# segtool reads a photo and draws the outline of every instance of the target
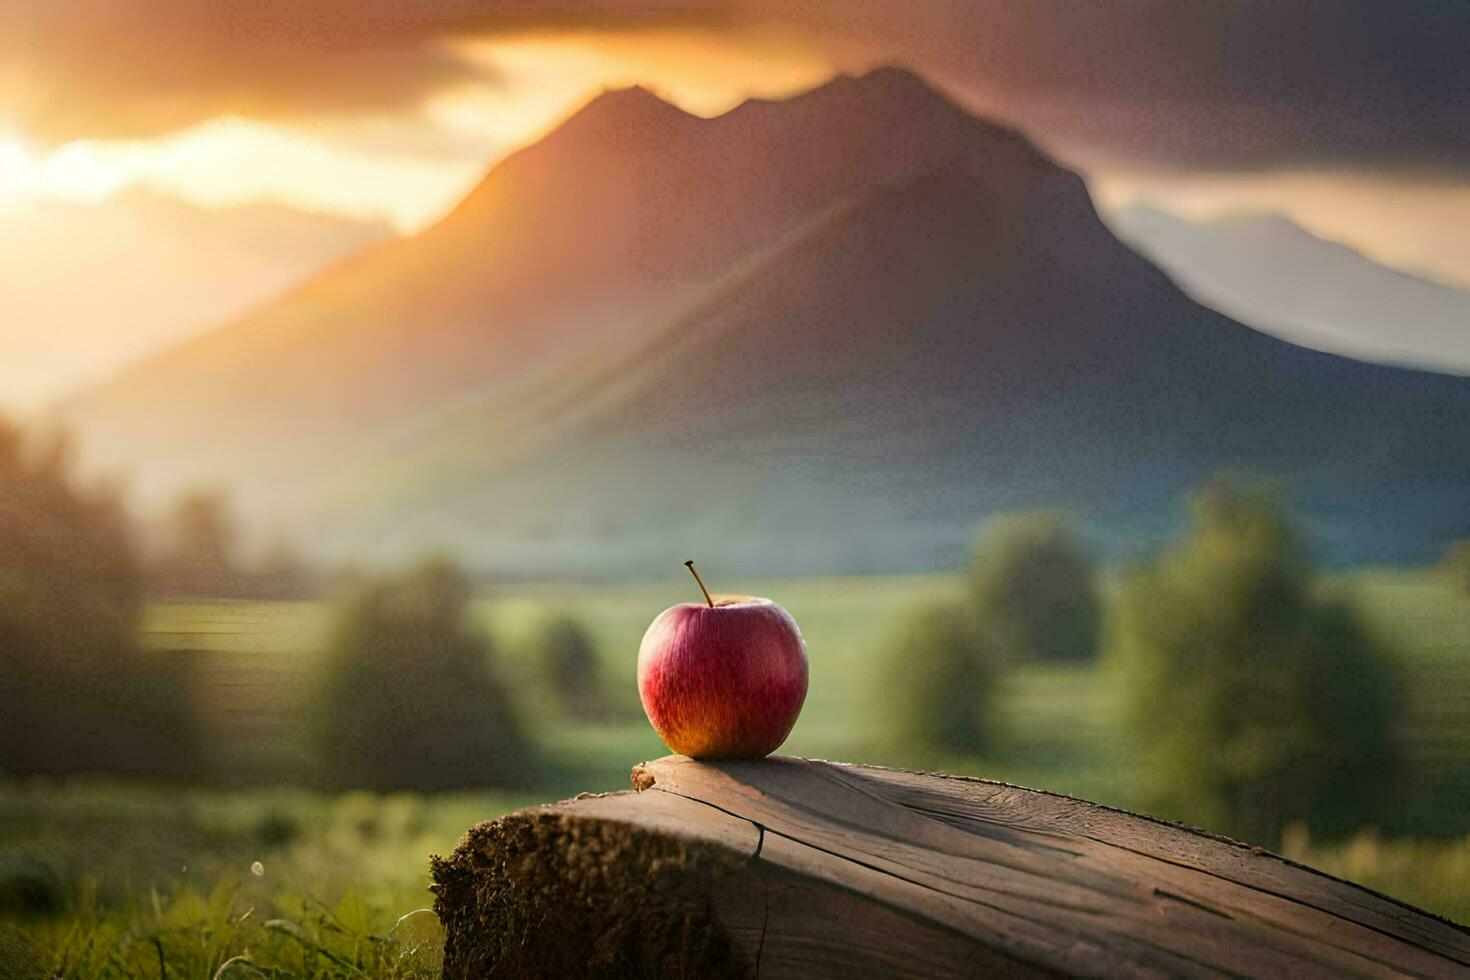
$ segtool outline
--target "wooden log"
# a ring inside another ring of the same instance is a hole
[[[671,756],[633,769],[634,792],[587,797],[519,812],[472,828],[449,859],[433,858],[435,907],[446,928],[445,977],[548,976],[825,977],[1002,975],[1342,977],[1470,977],[1470,930],[1379,894],[1230,839],[1071,798],[988,781],[789,758],[711,764]]]

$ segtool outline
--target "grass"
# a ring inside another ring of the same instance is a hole
[[[411,977],[435,975],[438,935],[426,890],[427,854],[447,851],[467,827],[532,800],[501,795],[334,795],[279,788],[185,789],[79,780],[0,784],[0,976],[123,977]],[[1330,844],[1291,836],[1284,847],[1293,858],[1462,921],[1470,920],[1470,840],[1463,825],[1470,784],[1470,600],[1422,572],[1370,571],[1347,576],[1371,625],[1390,641],[1406,665],[1408,700],[1403,737],[1413,759],[1402,794],[1405,819],[1421,833],[1457,834],[1445,839],[1407,839],[1397,827]],[[638,711],[634,686],[636,647],[649,620],[665,606],[694,597],[682,570],[661,583],[626,587],[509,585],[474,605],[474,614],[496,639],[498,666],[520,692],[521,708],[544,750],[543,778],[532,797],[542,800],[626,786],[629,765],[665,752]],[[909,766],[934,762],[877,746],[870,659],[894,618],[915,602],[957,592],[952,575],[713,583],[725,591],[767,593],[788,607],[803,627],[811,653],[812,694],[784,752]],[[1023,667],[1007,679],[998,707],[1004,737],[987,758],[942,760],[943,768],[1055,790],[1127,807],[1134,800],[1128,765],[1112,722],[1112,691],[1090,666]],[[239,691],[286,711],[329,626],[326,610],[316,603],[158,603],[146,616],[147,642],[162,656],[188,651],[217,683],[215,714],[228,727]],[[526,651],[540,621],[556,611],[576,615],[596,638],[615,715],[598,725],[557,720]],[[278,782],[293,756],[271,736],[240,759],[242,783]],[[226,747],[237,750],[262,723],[258,710],[239,722]]]
[[[525,804],[530,800],[479,794],[438,796],[349,794],[331,796],[296,790],[188,790],[83,780],[26,782],[0,791],[0,976],[71,977],[436,976],[441,935],[428,904],[426,855],[449,850],[471,824]]]

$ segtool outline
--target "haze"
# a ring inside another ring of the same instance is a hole
[[[930,2],[903,9],[860,3],[839,20],[818,4],[600,4],[573,15],[549,4],[519,5],[515,13],[455,4],[409,14],[327,0],[239,12],[133,0],[66,14],[46,5],[11,4],[0,41],[0,239],[12,261],[0,305],[10,356],[0,363],[0,404],[32,406],[55,399],[167,341],[207,327],[318,269],[384,224],[411,235],[445,213],[497,160],[544,133],[604,88],[640,83],[697,115],[716,115],[750,96],[779,97],[810,87],[833,74],[898,60],[923,72],[965,107],[1013,124],[1086,176],[1102,206],[1148,205],[1195,220],[1245,212],[1283,215],[1319,237],[1346,245],[1382,264],[1453,286],[1470,286],[1470,192],[1466,185],[1465,118],[1464,21],[1425,9],[1387,14],[1364,4],[1329,15],[1251,5],[1232,16],[1266,42],[1221,63],[1222,10],[1188,16],[1165,4],[1104,19],[1061,15],[1061,7]],[[176,229],[164,220],[131,230],[125,246],[102,244],[135,207],[139,190],[210,210],[208,240],[173,267]],[[240,254],[260,239],[255,204],[327,217],[325,238],[290,234],[267,249],[269,270],[256,271]],[[132,273],[96,271],[85,260],[115,246],[162,273],[156,288]],[[58,300],[45,317],[35,311],[40,283]],[[61,238],[78,243],[79,256],[47,245]],[[1176,79],[1192,57],[1192,89]],[[89,230],[72,232],[85,214],[96,217]],[[1430,349],[1414,352],[1418,362],[1437,363]],[[251,283],[218,292],[209,282]],[[50,287],[85,281],[83,292]]]

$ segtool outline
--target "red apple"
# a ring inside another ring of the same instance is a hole
[[[744,596],[711,597],[700,580],[706,603],[684,603],[665,610],[652,622],[640,645],[637,674],[642,705],[654,728],[671,751],[695,758],[761,758],[773,752],[787,738],[800,712],[808,686],[808,660],[799,628],[788,612],[770,599]],[[698,581],[692,562],[686,563]]]

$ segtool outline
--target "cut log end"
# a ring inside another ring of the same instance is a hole
[[[582,819],[570,805],[521,812],[472,828],[449,859],[431,859],[435,910],[446,928],[445,977],[730,975],[738,972],[730,942],[708,908],[707,890],[740,869],[743,860],[716,846],[634,831],[612,820]]]
[[[1459,926],[1262,851],[1185,828],[1067,798],[984,781],[782,758],[753,762],[701,763],[674,757],[633,767],[634,792],[587,797],[519,812],[473,828],[448,859],[433,858],[435,909],[446,927],[446,977],[545,976],[873,976],[1197,975],[1298,976],[1385,975],[1461,976],[1470,970],[1470,933]]]

